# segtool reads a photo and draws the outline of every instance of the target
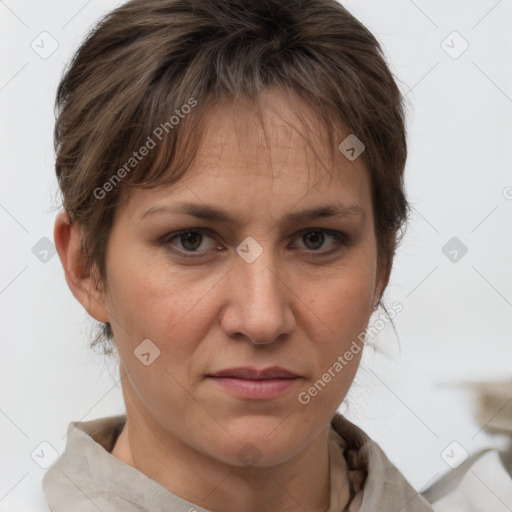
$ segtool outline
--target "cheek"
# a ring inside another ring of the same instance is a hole
[[[309,298],[306,302],[311,309],[325,325],[331,333],[346,340],[347,336],[356,334],[365,329],[370,316],[372,312],[373,296],[375,284],[375,269],[370,263],[366,264],[362,255],[360,264],[354,265],[348,265],[321,279],[314,286],[308,285],[310,293]]]
[[[297,398],[297,406],[299,410],[315,410],[314,416],[323,417],[327,421],[337,409],[348,393],[358,369],[364,348],[363,335],[371,313],[371,295],[373,282],[371,272],[353,269],[341,272],[315,285],[311,299],[307,302],[308,308],[313,314],[307,313],[310,318],[310,329],[307,335],[310,341],[309,361],[314,361],[315,373],[299,391]]]
[[[109,298],[110,312],[120,324],[126,325],[126,329],[134,336],[153,337],[157,340],[164,341],[166,334],[181,329],[189,324],[200,309],[198,305],[206,290],[213,287],[214,281],[204,272],[187,272],[187,270],[167,262],[164,257],[145,257],[143,252],[137,257],[137,253],[131,252],[117,266],[110,268],[109,281],[110,294]]]
[[[184,392],[183,387],[188,388],[194,383],[198,373],[205,365],[206,349],[208,345],[203,342],[211,337],[212,322],[218,321],[215,312],[215,295],[220,277],[219,273],[197,267],[193,268],[176,267],[163,257],[135,257],[131,255],[110,271],[111,309],[113,321],[112,325],[120,357],[124,365],[133,372],[133,380],[138,383],[136,387],[146,399],[172,403],[188,403],[190,397]],[[144,367],[135,355],[140,352],[141,343],[147,339],[151,340],[158,348],[153,350],[159,355],[150,366]]]
[[[110,269],[109,283],[112,324],[122,365],[129,373],[130,385],[126,387],[129,396],[124,398],[133,403],[141,402],[164,424],[171,422],[169,410],[177,417],[185,417],[191,404],[189,385],[197,348],[210,329],[208,311],[201,303],[211,277],[205,276],[198,280],[190,280],[191,273],[187,274],[173,269],[170,264],[150,263],[144,258],[136,258],[132,255]],[[150,364],[146,366],[141,358],[143,353],[149,353]],[[202,421],[201,411],[196,411],[197,421]],[[147,338],[157,346],[150,344],[140,345]]]
[[[313,287],[309,287],[311,292],[310,299],[306,302],[309,310],[313,312],[312,318],[316,317],[315,323],[317,329],[308,333],[308,337],[313,341],[318,371],[317,379],[321,379],[324,372],[329,372],[325,377],[329,382],[318,401],[328,405],[329,401],[337,403],[337,399],[343,399],[355,376],[364,348],[364,333],[371,315],[375,282],[375,268],[372,264],[372,260],[363,254],[357,254],[351,262],[342,268],[337,269],[333,274],[315,283]]]

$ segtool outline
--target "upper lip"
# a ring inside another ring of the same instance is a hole
[[[295,373],[279,366],[274,366],[263,369],[258,369],[250,367],[242,367],[225,369],[209,375],[215,377],[229,377],[245,379],[257,380],[279,378],[295,378],[299,376]]]

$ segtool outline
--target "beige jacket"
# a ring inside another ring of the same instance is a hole
[[[114,457],[110,453],[126,420],[125,414],[83,422],[69,423],[66,449],[54,464],[48,469],[43,478],[43,490],[52,512],[133,512],[137,511],[166,512],[208,512],[204,508],[180,498],[141,472]],[[356,498],[352,501],[350,512],[433,512],[434,510],[422,496],[417,493],[374,441],[359,428],[337,413],[331,421],[329,452],[331,476],[331,504],[328,512],[343,512],[340,502],[340,490],[347,468],[351,470],[351,480],[355,481]]]

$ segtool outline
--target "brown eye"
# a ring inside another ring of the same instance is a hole
[[[192,231],[181,234],[179,238],[182,245],[186,250],[195,251],[200,247],[202,240],[203,235],[198,232]]]
[[[213,251],[217,247],[213,238],[207,234],[201,229],[189,229],[171,233],[164,237],[161,241],[162,245],[171,247],[173,252],[188,256],[200,257],[205,256]]]
[[[205,229],[195,229],[183,230],[169,234],[161,240],[161,244],[170,248],[173,252],[186,257],[205,257],[214,252],[219,251],[224,249],[218,246],[212,236],[207,234]],[[305,248],[306,256],[319,257],[332,255],[342,250],[349,242],[348,237],[342,232],[317,228],[319,229],[308,229],[298,233],[298,238],[301,240],[304,247],[295,247],[300,250]],[[321,250],[326,244],[328,249]]]
[[[323,233],[319,231],[313,231],[306,233],[303,237],[306,242],[306,246],[308,246],[308,249],[312,249],[314,250],[319,249],[322,245],[324,241],[325,237]]]
[[[348,245],[348,237],[341,232],[322,229],[311,229],[300,232],[300,236],[304,243],[304,244],[313,256],[324,256],[336,253],[347,245]],[[333,241],[329,245],[335,247],[333,248],[325,250],[320,250],[325,242],[331,240]]]

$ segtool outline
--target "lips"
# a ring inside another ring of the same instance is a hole
[[[247,367],[226,369],[207,375],[209,381],[223,391],[239,399],[248,400],[257,400],[261,401],[275,399],[284,394],[291,391],[295,387],[302,377],[290,370],[278,366],[275,366],[263,369],[259,369]]]
[[[282,379],[293,379],[300,376],[292,371],[282,367],[276,366],[263,369],[257,369],[250,367],[231,368],[219,371],[208,376],[213,377],[234,378],[248,380],[259,380]]]

